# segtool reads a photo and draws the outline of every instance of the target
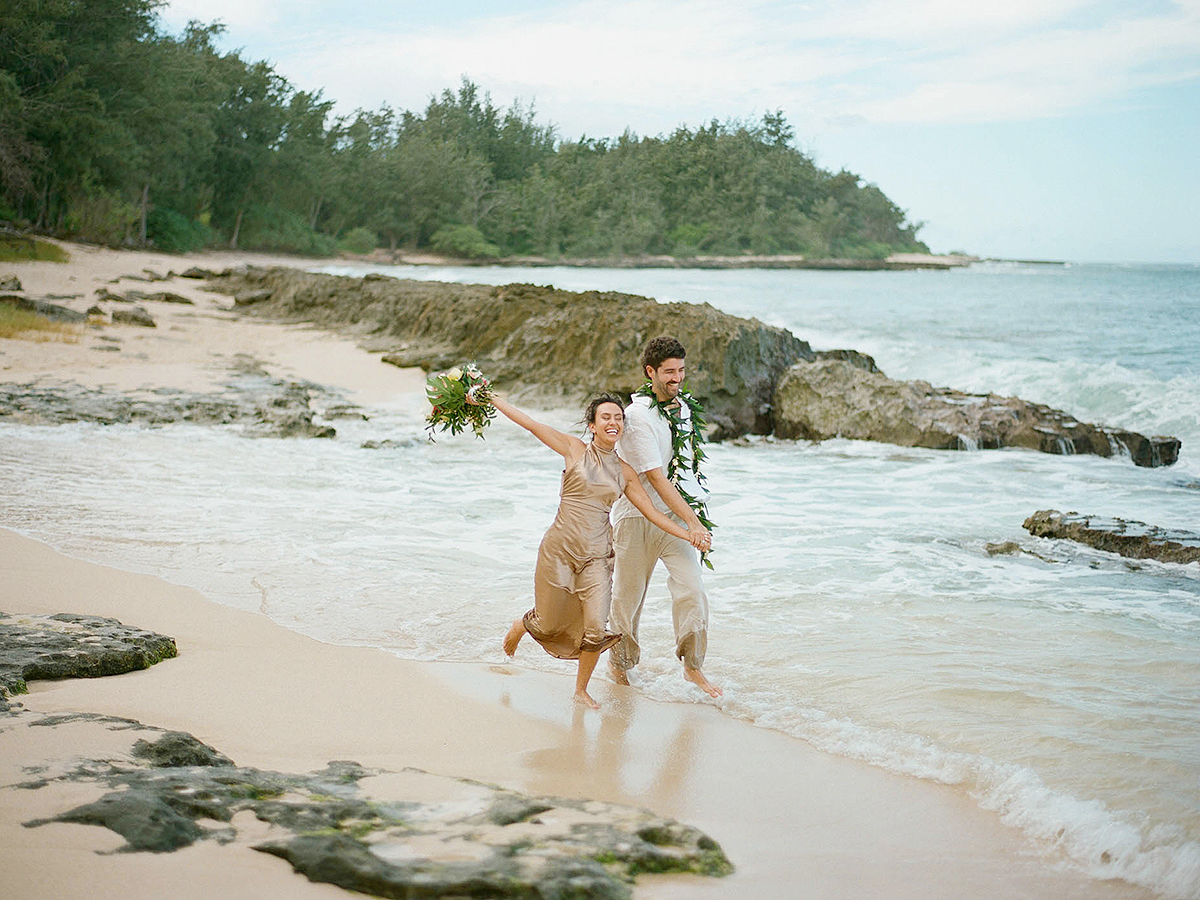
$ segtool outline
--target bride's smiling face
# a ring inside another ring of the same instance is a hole
[[[624,422],[624,414],[621,406],[615,403],[602,403],[596,408],[593,420],[588,425],[594,440],[599,446],[609,448],[617,442],[623,432]]]

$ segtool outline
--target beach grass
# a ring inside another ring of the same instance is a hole
[[[66,250],[53,243],[29,237],[5,235],[0,237],[0,262],[37,261],[68,262],[70,257]]]
[[[74,344],[79,338],[79,330],[77,326],[53,321],[45,316],[19,308],[9,303],[0,302],[0,338],[19,339],[38,341],[61,341]]]

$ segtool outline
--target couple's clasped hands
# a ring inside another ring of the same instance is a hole
[[[712,541],[711,533],[702,527],[697,529],[689,527],[688,532],[688,540],[691,545],[701,552],[706,552],[711,549]]]

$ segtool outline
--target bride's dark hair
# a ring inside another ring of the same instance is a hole
[[[582,424],[594,424],[596,413],[599,407],[606,403],[613,403],[623,410],[625,405],[621,398],[611,393],[606,392],[594,397],[587,406]]]

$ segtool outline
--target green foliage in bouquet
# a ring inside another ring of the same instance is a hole
[[[432,441],[436,431],[458,434],[469,426],[478,438],[483,438],[483,429],[496,414],[496,409],[490,402],[492,385],[473,362],[461,367],[456,366],[446,372],[429,375],[426,385],[426,395],[433,409],[426,417],[426,428]],[[468,396],[475,402],[468,403]]]

